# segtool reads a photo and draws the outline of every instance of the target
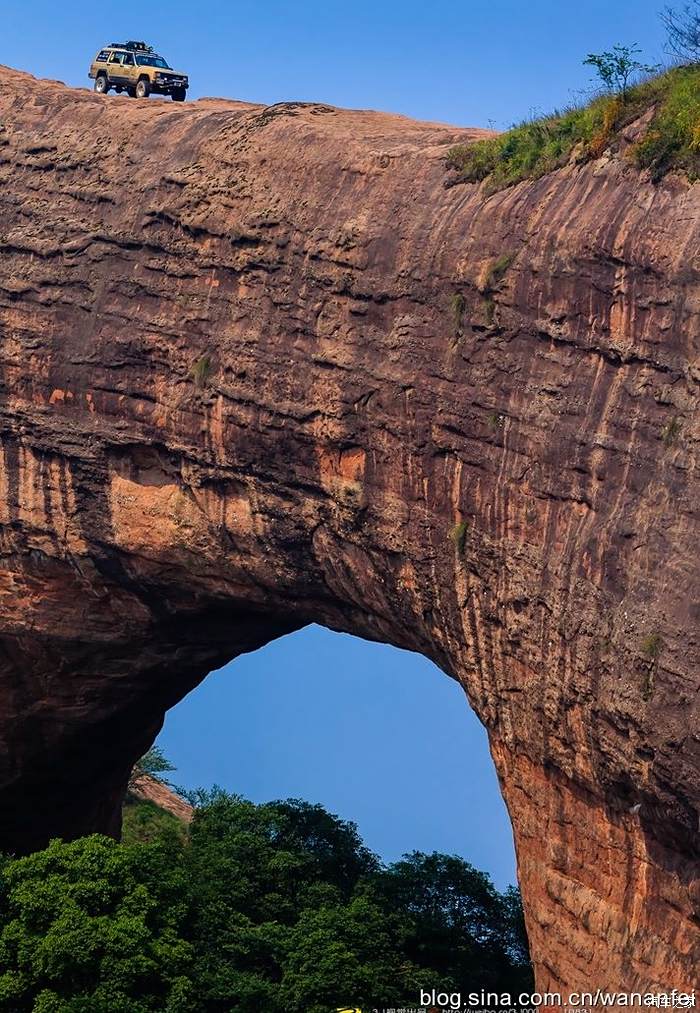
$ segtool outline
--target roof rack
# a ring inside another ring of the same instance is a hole
[[[148,45],[144,42],[130,40],[125,43],[111,43],[109,48],[116,48],[134,52],[150,53],[154,53],[154,48]]]

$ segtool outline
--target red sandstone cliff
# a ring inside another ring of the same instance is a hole
[[[223,661],[311,621],[425,653],[461,684],[486,727],[512,820],[539,988],[684,989],[696,984],[700,950],[700,789],[698,520],[700,189],[673,175],[657,187],[611,155],[487,197],[474,184],[445,188],[445,150],[479,133],[317,105],[259,107],[211,100],[184,106],[102,98],[0,69],[0,546],[2,846],[37,847],[50,835],[114,828],[127,772],[153,739],[166,709]]]
[[[193,807],[174,791],[161,781],[147,774],[142,774],[131,781],[128,790],[131,795],[140,800],[151,802],[166,812],[176,817],[185,823],[190,823],[193,817]]]

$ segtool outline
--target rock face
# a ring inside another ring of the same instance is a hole
[[[164,811],[176,817],[184,823],[191,823],[193,816],[193,807],[161,781],[147,774],[143,774],[130,783],[128,791],[130,795],[139,800],[151,802]]]
[[[690,989],[700,962],[700,598],[698,574],[698,403],[700,311],[700,187],[672,177],[655,187],[612,155],[488,197],[475,185],[446,186],[446,147],[480,134],[391,116],[294,103],[267,108],[213,100],[183,106],[97,96],[0,70],[1,687],[0,845],[20,851],[96,829],[115,831],[128,770],[157,734],[165,711],[215,667],[311,621],[424,653],[460,682],[486,728],[512,821],[539,989]]]

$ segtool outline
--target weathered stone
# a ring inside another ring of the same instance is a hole
[[[188,823],[192,821],[194,811],[192,806],[183,798],[163,782],[147,774],[142,774],[131,780],[128,791],[129,796],[141,801],[151,802],[160,809],[176,817],[184,823]]]
[[[0,69],[0,348],[2,463],[0,474],[1,771],[2,847],[23,850],[95,829],[115,831],[127,771],[156,735],[165,711],[217,665],[311,621],[424,653],[460,682],[487,729],[513,823],[538,985],[542,989],[684,989],[696,984],[700,956],[698,450],[700,188],[672,175],[655,187],[621,158],[574,166],[487,197],[474,184],[446,188],[446,147],[480,134],[386,115],[296,104],[267,108],[211,100],[185,106],[100,97]]]

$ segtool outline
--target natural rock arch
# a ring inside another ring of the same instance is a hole
[[[445,188],[445,149],[480,133],[316,105],[253,106],[205,100],[185,108],[96,97],[2,69],[0,76],[0,326],[2,409],[0,618],[2,625],[2,846],[27,849],[54,835],[114,829],[128,768],[157,733],[164,711],[218,664],[309,621],[423,652],[462,684],[486,727],[512,821],[539,988],[690,988],[696,975],[700,948],[697,439],[700,189],[676,177],[654,187],[616,157],[563,170],[488,197],[473,185]]]

